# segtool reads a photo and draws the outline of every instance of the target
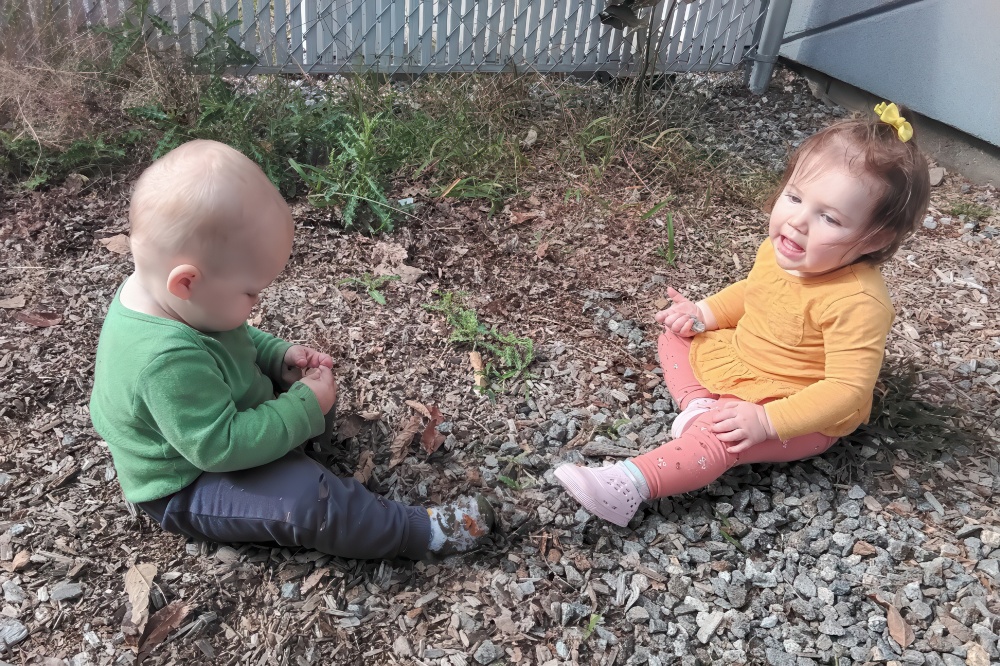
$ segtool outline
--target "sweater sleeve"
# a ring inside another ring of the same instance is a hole
[[[747,280],[745,279],[732,284],[706,299],[706,304],[710,309],[717,321],[720,329],[735,328],[745,312],[745,295]]]
[[[193,347],[161,355],[144,369],[138,379],[136,396],[133,406],[134,414],[162,436],[170,446],[195,467],[207,472],[225,472],[255,467],[276,460],[311,437],[320,434],[324,428],[324,419],[314,393],[299,381],[288,391],[251,409],[238,412],[231,390],[218,366],[208,354]]]
[[[805,434],[825,431],[849,419],[867,420],[870,414],[860,414],[861,409],[869,403],[882,363],[887,336],[893,319],[893,312],[879,301],[865,294],[858,294],[840,299],[829,306],[819,321],[823,334],[825,361],[825,378],[807,387],[794,395],[766,404],[764,408],[782,441]]]
[[[256,363],[268,378],[280,385],[281,373],[281,364],[287,351],[291,344],[275,336],[247,324],[247,329],[257,351]]]

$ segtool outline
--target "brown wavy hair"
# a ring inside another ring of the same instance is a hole
[[[877,265],[883,263],[892,257],[905,239],[914,233],[929,204],[930,186],[927,161],[912,137],[907,143],[900,140],[894,127],[881,121],[873,111],[862,116],[836,123],[807,138],[792,154],[778,187],[765,203],[764,210],[769,213],[799,164],[812,155],[820,155],[840,142],[847,150],[849,168],[858,169],[881,186],[881,191],[872,209],[869,225],[859,243],[875,237],[888,236],[892,240],[882,249],[861,256],[858,260]],[[911,118],[909,109],[900,108],[900,116]]]

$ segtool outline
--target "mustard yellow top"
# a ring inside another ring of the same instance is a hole
[[[885,343],[895,314],[880,270],[866,263],[857,263],[817,277],[800,277],[789,274],[777,265],[773,246],[768,239],[760,247],[750,275],[705,300],[718,322],[719,329],[693,337],[689,361],[699,382],[714,393],[733,396],[759,404],[771,398],[764,408],[782,441],[817,431],[833,437],[847,436],[870,417],[874,388],[883,358]]]

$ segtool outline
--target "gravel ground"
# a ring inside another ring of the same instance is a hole
[[[265,297],[259,320],[268,331],[334,351],[342,384],[340,442],[322,453],[334,468],[351,475],[367,453],[375,457],[370,486],[394,498],[430,504],[470,491],[488,492],[500,508],[501,528],[490,546],[470,555],[429,563],[362,563],[288,549],[192,543],[164,534],[123,503],[105,447],[90,427],[86,407],[92,356],[104,306],[129,269],[128,259],[98,242],[124,231],[122,198],[111,195],[75,196],[69,189],[7,198],[0,233],[5,265],[42,267],[0,272],[0,433],[0,585],[0,664],[135,664],[125,577],[142,566],[154,566],[147,592],[161,631],[142,663],[311,664],[838,664],[983,665],[999,662],[1000,472],[994,448],[953,446],[928,460],[870,442],[799,463],[736,469],[703,491],[650,503],[626,529],[609,526],[581,511],[552,480],[552,468],[564,462],[615,460],[663,442],[675,413],[656,364],[651,315],[668,282],[701,296],[745,274],[764,229],[760,211],[725,202],[698,210],[703,193],[679,193],[678,233],[679,261],[670,268],[651,250],[662,240],[662,226],[639,219],[647,207],[627,206],[631,181],[608,177],[603,196],[626,204],[601,208],[564,197],[565,180],[539,177],[528,196],[512,204],[510,217],[492,218],[470,204],[425,203],[422,221],[377,241],[332,230],[313,211],[296,206],[300,229],[291,266]],[[936,192],[926,228],[885,271],[901,312],[889,351],[921,361],[927,380],[980,414],[996,413],[999,331],[995,331],[996,193],[950,176]],[[781,72],[764,99],[748,96],[735,76],[700,84],[716,111],[705,142],[741,154],[758,168],[778,168],[789,146],[844,111],[824,108],[792,74]],[[535,340],[533,379],[514,382],[493,402],[473,391],[467,348],[449,345],[442,317],[423,308],[441,290],[465,291],[485,320]],[[398,467],[390,464],[389,440],[412,412],[407,399],[442,409],[444,446],[429,457],[414,448]],[[384,307],[335,281],[394,261],[424,271],[419,280],[386,284]],[[995,216],[970,226],[946,213],[955,201],[991,206]],[[34,312],[59,316],[55,327],[22,315]]]

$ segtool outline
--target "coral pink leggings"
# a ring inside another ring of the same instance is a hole
[[[704,487],[738,464],[788,462],[802,459],[825,452],[837,439],[818,433],[803,435],[786,441],[772,440],[762,442],[739,454],[731,454],[710,428],[712,412],[709,411],[695,419],[680,437],[631,460],[644,476],[653,499],[691,491]],[[668,331],[660,336],[658,343],[660,362],[664,372],[664,379],[669,392],[682,409],[694,398],[719,398],[697,382],[689,362],[690,340]],[[738,399],[730,395],[722,398]]]

